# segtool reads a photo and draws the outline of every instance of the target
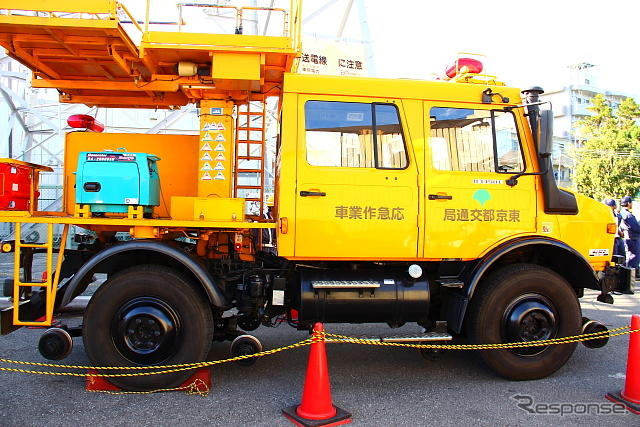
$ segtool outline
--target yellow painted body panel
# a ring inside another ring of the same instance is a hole
[[[575,216],[561,215],[555,216],[557,220],[557,229],[552,231],[551,236],[567,243],[579,252],[584,255],[594,268],[600,272],[611,259],[613,245],[615,234],[606,234],[607,224],[616,222],[612,215],[609,207],[584,195],[576,194],[579,210],[579,214]],[[589,254],[593,250],[602,250],[609,249],[609,256],[596,256]]]
[[[514,173],[455,171],[439,170],[433,167],[431,149],[428,143],[426,160],[427,174],[425,181],[426,193],[450,196],[451,200],[443,199],[426,201],[426,222],[424,226],[426,233],[425,258],[477,258],[490,247],[518,236],[536,232],[537,210],[535,180],[535,176],[524,176],[518,179],[518,185],[510,187],[504,182]],[[446,107],[461,108],[459,103],[441,101],[427,101],[424,107],[426,117],[431,107]],[[479,103],[465,103],[464,108],[486,110],[497,108],[492,104],[483,104]],[[533,154],[529,152],[524,144],[525,163],[532,172]],[[425,120],[426,134],[430,134],[429,120]],[[519,121],[520,129],[524,123]]]
[[[226,51],[258,52],[271,51],[295,50],[290,38],[286,37],[259,36],[228,34],[160,32],[155,31],[145,32],[142,41],[142,47],[147,48],[154,47],[160,49],[174,49],[177,47],[183,49],[201,50],[204,46],[210,48],[215,47],[215,50]]]
[[[403,170],[386,170],[371,168],[332,167],[312,166],[307,161],[307,151],[305,145],[305,133],[304,114],[298,114],[298,131],[295,232],[295,256],[312,257],[369,257],[402,258],[417,256],[418,206],[417,170],[415,161],[410,160],[410,166]],[[364,99],[360,98],[315,96],[300,95],[298,101],[298,109],[303,112],[305,102],[309,100],[339,100],[345,102],[388,102],[388,100],[376,98]],[[301,191],[325,192],[327,197],[301,197]],[[389,213],[389,219],[380,219],[376,212],[385,207]],[[336,213],[341,207],[349,211],[345,218]],[[350,214],[355,206],[363,215]],[[368,217],[367,208],[376,213]]]
[[[614,236],[606,233],[606,224],[613,221],[606,206],[578,194],[579,215],[545,215],[540,179],[536,176],[522,176],[513,188],[504,183],[514,173],[450,171],[438,170],[432,165],[432,155],[428,137],[430,130],[429,108],[448,107],[483,110],[500,109],[508,104],[482,104],[482,92],[489,85],[479,84],[295,75],[290,74],[285,77],[281,149],[277,163],[277,202],[280,225],[278,232],[279,255],[294,259],[353,259],[404,260],[478,259],[506,241],[528,236],[539,236],[564,242],[580,253],[598,271],[610,262]],[[306,160],[304,103],[310,100],[393,103],[399,108],[409,155],[409,168],[402,170],[310,166]],[[363,221],[347,221],[336,217],[336,206],[382,205],[401,205],[407,212],[407,222]],[[531,133],[522,108],[514,109],[526,172],[538,172],[539,168]],[[521,104],[519,89],[495,85],[492,90],[510,98],[509,105]],[[325,192],[326,197],[300,197],[300,191]],[[451,196],[451,199],[429,199],[429,194]],[[608,255],[600,255],[591,249],[608,249]]]
[[[113,0],[93,0],[89,1],[83,0],[19,0],[19,7],[24,10],[29,10],[55,12],[69,12],[71,13],[81,11],[85,13],[100,14],[115,14],[117,1]],[[7,7],[7,1],[0,3],[0,8]]]
[[[218,87],[231,90],[253,90],[253,88],[259,88],[263,73],[265,62],[265,55],[260,53],[213,52],[212,57],[212,76]]]
[[[275,197],[274,216],[278,221],[277,233],[278,249],[278,254],[282,256],[293,257],[295,247],[295,210],[296,196],[295,187],[297,166],[297,145],[293,142],[297,137],[297,122],[299,112],[297,106],[298,96],[294,93],[284,93],[283,98],[283,105],[290,105],[296,108],[282,108],[281,131],[282,143],[277,153],[275,169],[276,180],[275,185]]]
[[[171,218],[175,220],[192,220],[215,221],[244,221],[244,199],[232,198],[224,198],[182,197],[172,197],[171,206]]]

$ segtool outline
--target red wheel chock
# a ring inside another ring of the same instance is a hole
[[[197,369],[189,379],[176,388],[170,390],[183,390],[189,393],[208,393],[211,388],[211,369],[207,367]],[[88,370],[87,372],[85,390],[95,392],[115,392],[124,391],[121,388],[111,383],[108,379],[102,376],[95,370]],[[165,390],[157,390],[161,391]]]

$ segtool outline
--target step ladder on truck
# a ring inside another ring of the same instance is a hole
[[[2,334],[24,325],[48,325],[83,293],[97,272],[107,277],[87,302],[80,331],[89,360],[96,366],[168,365],[203,361],[214,341],[232,341],[232,354],[251,354],[261,349],[260,341],[245,333],[286,321],[302,331],[317,323],[385,323],[394,328],[415,322],[425,330],[419,337],[385,337],[386,342],[440,342],[464,335],[476,343],[524,342],[574,335],[598,323],[582,319],[579,302],[585,288],[600,290],[599,300],[613,303],[612,292],[631,292],[629,273],[611,253],[616,227],[606,206],[557,186],[549,163],[552,111],[541,107],[539,87],[519,91],[483,74],[482,64],[473,58],[459,58],[440,81],[397,80],[296,74],[300,51],[301,1],[291,1],[286,8],[181,4],[175,31],[161,31],[148,17],[138,22],[122,3],[109,1],[5,1],[0,9],[0,43],[12,57],[33,70],[32,87],[58,89],[61,102],[109,108],[176,108],[192,103],[199,107],[199,135],[165,135],[69,132],[65,141],[64,204],[61,212],[37,211],[33,190],[28,208],[2,208],[1,222],[48,224],[49,240],[34,244],[47,253],[46,282],[37,284],[19,278],[25,268],[22,252],[30,247],[16,234],[15,242],[1,245],[4,252],[15,252],[13,306],[2,312]],[[480,357],[499,374],[510,379],[544,378],[565,364],[576,344],[484,351]],[[231,14],[235,25],[230,34],[189,33],[186,10],[193,8]],[[275,99],[279,122],[273,198],[266,192],[266,99]],[[158,375],[113,378],[114,384],[134,391],[173,387],[185,381],[189,371]],[[75,251],[61,245],[54,267],[51,228],[64,224],[63,243],[70,224],[94,232],[98,238]],[[278,35],[245,35],[243,20],[249,12],[281,17]],[[72,337],[62,328],[48,340],[61,340],[60,351],[46,356],[57,359],[68,353]],[[101,130],[93,118],[86,116],[69,121],[75,126]],[[117,231],[132,235],[125,243],[113,238]]]

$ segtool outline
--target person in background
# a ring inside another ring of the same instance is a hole
[[[633,201],[630,196],[624,196],[621,201],[621,208],[620,213],[621,219],[620,228],[623,232],[623,236],[626,252],[627,267],[631,268],[635,270],[636,279],[640,278],[637,271],[638,265],[640,261],[640,225],[630,210]]]
[[[618,233],[615,238],[614,242],[613,255],[621,256],[626,260],[626,253],[625,246],[624,242],[622,238],[623,233],[620,228],[621,222],[621,216],[618,210],[616,209],[617,207],[616,201],[613,199],[606,199],[602,202],[611,208],[612,214],[616,220],[616,224],[618,228]]]

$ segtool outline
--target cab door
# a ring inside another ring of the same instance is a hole
[[[299,95],[297,170],[295,228],[295,256],[303,258],[346,259],[392,259],[415,258],[417,254],[418,228],[418,207],[417,168],[407,147],[407,133],[403,127],[399,106],[395,103],[367,101],[357,98]]]
[[[503,241],[536,231],[536,193],[534,176],[520,176],[514,186],[507,185],[507,181],[516,173],[534,170],[523,146],[524,136],[519,130],[522,118],[511,112],[498,109],[489,105],[481,105],[439,104],[425,103],[425,132],[428,137],[425,213],[425,258],[452,258],[473,259]]]

